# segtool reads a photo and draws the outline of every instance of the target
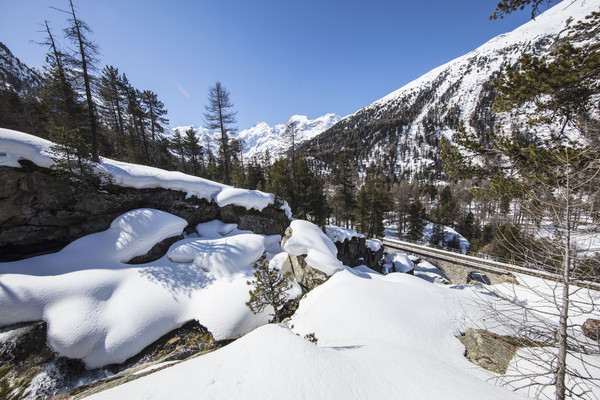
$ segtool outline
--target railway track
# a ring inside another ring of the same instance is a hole
[[[544,279],[560,282],[561,276],[555,273],[510,263],[506,263],[458,253],[403,241],[388,239],[381,239],[386,248],[394,250],[399,250],[421,256],[431,257],[439,260],[458,264],[476,269],[480,271],[489,272],[500,274],[515,273],[519,273],[537,277]],[[600,282],[573,280],[570,284],[600,291]]]

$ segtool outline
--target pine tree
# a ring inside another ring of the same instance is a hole
[[[49,49],[46,59],[49,65],[46,70],[46,75],[43,81],[44,85],[41,92],[41,97],[49,113],[49,127],[50,139],[55,143],[52,147],[54,166],[57,171],[69,174],[88,175],[91,171],[88,161],[90,150],[84,128],[85,122],[85,110],[83,104],[78,100],[74,85],[74,80],[65,66],[65,54],[59,50],[47,21],[45,25],[47,34],[46,40],[43,44],[47,45]]]
[[[286,302],[289,296],[287,291],[292,288],[291,281],[292,277],[290,272],[283,273],[275,268],[271,269],[265,259],[261,259],[254,264],[254,280],[246,282],[250,285],[254,286],[254,290],[249,291],[250,299],[246,304],[254,314],[260,313],[270,306],[273,311],[273,319],[271,322],[277,323],[281,322],[281,309]]]
[[[170,141],[170,148],[176,152],[180,159],[181,168],[185,174],[187,172],[186,167],[184,140],[179,130],[175,128],[174,134]]]
[[[235,128],[231,125],[237,123],[235,118],[236,112],[233,111],[233,105],[230,100],[230,93],[222,86],[220,82],[216,82],[215,86],[209,88],[208,99],[208,103],[205,108],[204,118],[209,129],[219,129],[220,133],[220,145],[219,149],[221,161],[224,173],[224,181],[227,185],[231,183],[231,163],[232,153],[230,149],[229,134],[235,131]]]
[[[426,223],[425,216],[425,210],[420,200],[416,198],[410,205],[408,211],[408,229],[406,237],[409,240],[417,242],[423,238],[423,231]]]
[[[332,182],[336,187],[335,193],[333,199],[333,209],[334,215],[339,224],[341,221],[348,229],[352,224],[353,216],[353,212],[355,205],[355,193],[356,187],[353,180],[354,175],[345,153],[344,151],[338,155],[332,175]]]
[[[157,146],[160,139],[160,133],[164,132],[163,124],[168,124],[168,119],[164,117],[167,113],[163,103],[159,100],[157,95],[153,92],[149,90],[144,90],[141,94],[141,101],[143,104],[146,111],[146,116],[150,130],[150,139],[152,144],[150,157],[151,164],[155,166],[157,165]]]
[[[185,154],[190,160],[192,167],[192,172],[194,175],[199,176],[201,172],[201,166],[202,148],[199,143],[199,139],[196,134],[196,133],[192,127],[185,132],[185,136],[182,144]]]
[[[119,74],[118,68],[111,66],[105,66],[102,72],[98,86],[97,92],[100,102],[98,109],[101,117],[111,133],[112,146],[116,155],[121,158],[125,157],[126,135],[126,126],[125,122],[126,102],[122,85],[122,80]]]
[[[391,197],[382,178],[374,175],[369,175],[360,189],[356,197],[356,216],[359,230],[368,237],[382,237],[385,233],[385,227],[383,222],[384,218],[384,213],[391,209]]]
[[[65,36],[73,42],[77,47],[78,54],[77,59],[73,58],[72,61],[77,68],[81,68],[84,85],[91,139],[91,154],[93,162],[99,162],[99,152],[98,125],[95,106],[92,95],[91,77],[90,72],[95,69],[94,65],[97,61],[96,57],[98,50],[96,44],[91,41],[87,35],[93,32],[86,23],[77,17],[72,0],[69,0],[70,11],[66,12],[70,14],[69,25],[65,30]]]
[[[290,184],[291,180],[291,171],[285,159],[281,158],[274,162],[270,169],[268,187],[268,191],[285,200],[291,200],[291,191],[292,185]]]

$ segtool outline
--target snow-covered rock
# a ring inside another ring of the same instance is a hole
[[[186,239],[173,245],[168,256],[143,265],[129,265],[121,262],[150,248],[163,237],[180,233],[186,223],[180,218],[158,210],[142,209],[127,213],[115,220],[109,230],[81,238],[57,253],[6,263],[0,263],[0,327],[22,322],[45,320],[48,324],[48,345],[61,356],[83,360],[88,367],[97,367],[108,364],[123,362],[166,333],[193,319],[199,321],[219,340],[238,337],[265,323],[269,315],[254,315],[245,304],[248,299],[247,280],[252,276],[252,265],[264,252],[264,236],[252,234],[230,235],[220,239]]]

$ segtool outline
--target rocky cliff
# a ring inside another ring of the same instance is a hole
[[[283,234],[290,221],[282,209],[272,205],[260,211],[232,205],[220,207],[213,201],[186,196],[184,192],[159,188],[139,189],[108,184],[100,184],[96,181],[61,177],[50,169],[40,167],[26,160],[20,160],[21,168],[0,167],[0,262],[15,260],[59,250],[74,240],[86,235],[106,230],[114,219],[127,211],[138,208],[152,208],[168,212],[183,218],[188,222],[188,229],[192,229],[199,223],[217,219],[227,223],[237,223],[239,229],[252,231],[259,234]]]

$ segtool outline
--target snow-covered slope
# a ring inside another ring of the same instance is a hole
[[[295,124],[296,128],[296,133],[295,140],[297,145],[318,135],[325,131],[339,121],[340,117],[335,114],[328,114],[312,120],[305,116],[298,115],[292,116],[285,124],[278,124],[272,127],[263,122],[258,123],[252,127],[233,134],[231,137],[241,141],[244,157],[251,158],[255,156],[259,158],[264,156],[266,150],[270,152],[271,161],[283,155],[287,149],[291,146],[291,142],[285,138],[286,130],[289,125]],[[179,126],[168,130],[171,135],[176,129],[183,135],[188,129],[193,129],[200,139],[200,144],[211,151],[215,155],[218,153],[220,134],[219,132],[213,132],[201,126],[190,125],[188,126]]]
[[[17,57],[16,58],[4,44],[0,42],[0,88],[10,90],[15,92],[21,96],[34,95],[38,95],[41,84],[41,77],[39,72],[25,65]]]
[[[364,165],[372,161],[386,169],[409,174],[427,174],[436,161],[441,136],[450,139],[458,132],[459,121],[464,120],[468,128],[483,138],[493,129],[497,122],[501,122],[507,131],[519,129],[521,121],[499,121],[490,109],[494,99],[493,78],[504,68],[514,64],[524,52],[536,55],[546,54],[565,33],[567,27],[591,13],[600,9],[600,0],[564,0],[538,17],[511,32],[496,37],[478,48],[435,69],[344,119],[323,134],[304,144],[319,158],[328,163],[334,162],[337,151],[344,146],[348,154]]]

